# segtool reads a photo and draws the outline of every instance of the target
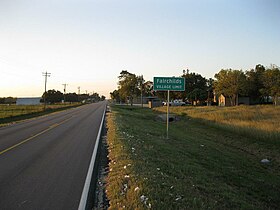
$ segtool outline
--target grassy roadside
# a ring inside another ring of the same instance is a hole
[[[243,132],[242,134],[248,133],[251,134],[257,132],[256,138],[271,138],[280,139],[280,106],[264,105],[258,105],[256,106],[245,106],[223,107],[212,106],[208,107],[203,106],[199,107],[170,107],[170,112],[181,115],[186,115],[190,117],[208,121],[213,122],[217,125],[218,124],[222,128],[234,128],[236,132]],[[166,107],[160,107],[155,110],[166,112]]]
[[[196,120],[209,126],[245,137],[242,141],[232,141],[231,144],[242,149],[246,144],[246,150],[251,153],[255,154],[260,152],[269,156],[274,149],[274,154],[279,154],[280,142],[280,106],[262,105],[258,105],[256,106],[246,106],[224,107],[170,107],[170,112],[180,116],[185,116],[194,120]],[[167,107],[160,107],[155,109],[157,111],[165,112]],[[277,159],[280,163],[280,157],[278,155],[271,157]]]
[[[9,105],[11,106],[4,105],[0,105],[0,127],[10,123],[23,120],[48,114],[55,112],[64,110],[70,108],[76,107],[81,105],[80,103],[76,103],[74,104],[66,104],[48,105],[46,110],[44,112],[44,106],[42,105]]]
[[[110,209],[118,209],[122,208],[133,209],[208,209],[278,209],[280,202],[280,178],[279,143],[252,141],[250,137],[213,126],[208,122],[191,118],[185,115],[181,116],[179,121],[170,124],[170,140],[165,140],[165,123],[155,120],[159,112],[133,107],[113,106],[112,111],[107,118],[110,170],[107,181],[107,195],[110,202]],[[265,157],[273,161],[265,165],[259,162]],[[270,150],[271,146],[275,147]]]

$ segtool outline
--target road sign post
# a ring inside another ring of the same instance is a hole
[[[167,140],[169,137],[169,111],[170,95],[170,91],[185,91],[185,78],[181,77],[154,77],[154,83],[153,87],[154,91],[167,91],[167,115],[166,132]]]
[[[167,125],[166,129],[167,133],[166,132],[167,138],[168,140],[169,134],[169,110],[170,96],[170,92],[168,89],[167,94],[168,92],[167,97],[167,120],[166,118],[167,122],[166,127]]]

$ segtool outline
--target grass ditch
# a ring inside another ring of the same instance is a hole
[[[125,106],[111,106],[112,112],[107,117],[109,156],[109,173],[107,179],[107,195],[110,202],[110,209],[194,209],[278,209],[280,202],[280,179],[279,142],[274,143],[262,141],[252,141],[250,137],[239,133],[231,132],[220,127],[212,126],[211,122],[192,118],[187,115],[181,115],[180,120],[170,124],[169,139],[165,139],[165,123],[156,120],[159,111]],[[264,157],[272,161],[268,164],[259,163]]]
[[[80,106],[82,104],[78,103],[80,104],[66,104],[48,105],[45,111],[44,109],[44,105],[9,105],[11,106],[4,105],[0,105],[0,127],[14,122],[28,119],[32,118],[37,117],[55,112],[60,111],[71,108]]]

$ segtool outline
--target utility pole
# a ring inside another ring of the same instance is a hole
[[[69,84],[62,84],[64,87],[64,102],[66,102],[66,86]]]
[[[46,71],[47,72],[43,72],[42,75],[43,76],[45,77],[45,85],[44,100],[44,111],[46,108],[46,93],[47,81],[47,77],[50,77],[51,73],[49,73]]]
[[[78,102],[80,102],[80,98],[79,100],[80,96],[80,85],[78,88]]]
[[[140,81],[141,95],[141,106],[143,109],[143,75],[141,75],[140,77]]]
[[[166,132],[167,137],[166,135],[167,139],[169,139],[169,110],[170,96],[170,90],[168,90],[167,97],[167,115],[166,115],[167,117],[166,121],[167,119],[167,128],[166,126],[167,130],[167,134]]]

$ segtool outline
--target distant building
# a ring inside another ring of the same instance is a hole
[[[221,106],[231,106],[231,103],[229,98],[224,96],[222,93],[220,96],[219,94],[218,101],[218,105]]]
[[[232,106],[231,102],[229,97],[227,97],[222,94],[220,94],[218,98],[218,105],[221,106]],[[250,97],[239,96],[237,100],[238,100],[237,104],[240,105],[248,105],[252,104],[250,102]]]
[[[27,97],[25,98],[17,98],[16,103],[16,105],[38,105],[42,103],[40,103],[41,97]]]

